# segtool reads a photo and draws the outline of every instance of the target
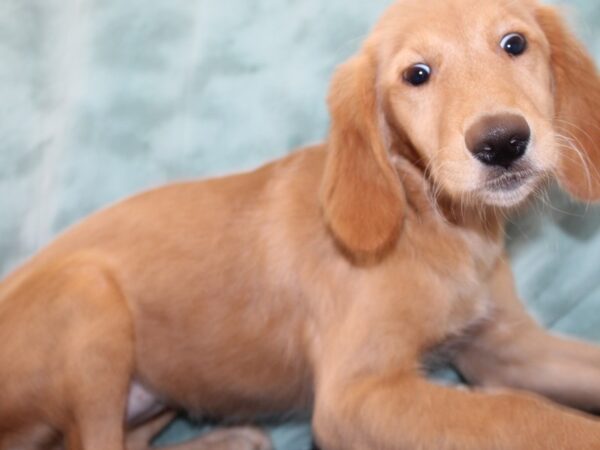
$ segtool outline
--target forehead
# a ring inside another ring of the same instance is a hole
[[[528,28],[536,24],[535,15],[535,0],[399,0],[390,7],[377,25],[373,36],[376,40],[387,43],[387,50],[394,53],[404,46],[421,42],[432,43],[436,41],[443,43],[450,43],[457,40],[500,33],[504,31],[529,31],[521,28]]]
[[[397,0],[389,9],[389,17],[398,20],[405,19],[409,21],[419,20],[431,20],[442,23],[462,23],[469,22],[474,19],[497,18],[508,15],[527,16],[531,14],[537,4],[535,0],[417,0]]]

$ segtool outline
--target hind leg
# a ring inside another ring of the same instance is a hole
[[[257,428],[249,427],[233,427],[229,428],[222,428],[208,433],[190,441],[171,446],[159,447],[165,450],[272,450],[272,445],[270,439],[266,433]],[[173,419],[175,415],[174,413],[166,413],[139,427],[130,432],[127,437],[127,450],[147,450],[151,448],[150,443]]]
[[[125,450],[125,415],[128,391],[133,370],[134,336],[130,314],[125,301],[117,285],[106,271],[93,266],[80,265],[75,269],[71,269],[58,297],[70,310],[70,318],[64,337],[66,351],[62,385],[67,402],[69,414],[65,433],[67,450]],[[168,450],[272,450],[271,442],[267,435],[258,429],[249,427],[233,427],[215,430],[189,442],[169,447]],[[147,448],[153,436],[173,418],[168,413],[150,422],[147,426],[134,431],[127,441],[127,450],[139,450]]]
[[[64,276],[54,306],[65,313],[60,348],[64,349],[58,385],[61,389],[65,407],[63,428],[67,450],[124,450],[124,426],[127,397],[133,366],[133,328],[129,311],[119,288],[108,271],[93,265],[79,264],[62,272]]]
[[[173,447],[169,447],[169,450],[269,450],[273,449],[270,439],[267,434],[258,428],[250,427],[233,427],[218,429],[196,439]]]

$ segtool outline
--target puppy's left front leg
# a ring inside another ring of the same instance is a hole
[[[491,285],[494,308],[492,317],[476,330],[457,355],[455,362],[458,368],[470,382],[486,386],[503,386],[533,391],[567,405],[587,410],[600,410],[600,347],[592,344],[553,335],[542,328],[528,315],[517,295],[510,269],[506,261],[502,261],[494,274]]]

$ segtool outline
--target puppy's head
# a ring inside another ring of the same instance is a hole
[[[515,206],[527,198],[543,178],[553,174],[571,195],[586,200],[600,199],[600,80],[594,64],[581,45],[568,31],[555,11],[532,0],[401,0],[386,13],[358,54],[338,69],[333,81],[329,100],[332,122],[328,145],[329,153],[323,187],[324,209],[331,228],[342,244],[352,251],[367,253],[380,250],[393,241],[401,226],[405,199],[401,183],[390,161],[394,154],[408,156],[424,169],[438,190],[456,201],[503,208]]]

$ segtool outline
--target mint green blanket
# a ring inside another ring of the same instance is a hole
[[[323,139],[329,124],[324,101],[333,67],[354,52],[372,23],[391,0],[157,0],[150,2],[139,0],[3,0],[0,6],[0,273],[4,274],[41,247],[65,227],[94,210],[134,192],[172,180],[201,177],[249,168],[281,155],[299,145]],[[520,291],[539,320],[557,331],[600,341],[600,209],[572,205],[560,195],[552,195],[552,206],[538,205],[511,226],[508,242]],[[580,34],[594,53],[600,56],[600,3],[596,0],[565,0]],[[278,449],[301,450],[309,448],[309,432],[306,423],[294,423],[273,429]],[[160,441],[187,438],[195,429],[180,421]]]

